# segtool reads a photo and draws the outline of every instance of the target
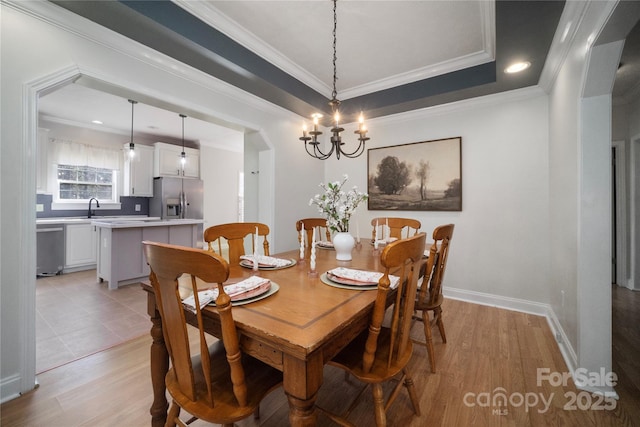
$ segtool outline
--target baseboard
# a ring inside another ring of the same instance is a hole
[[[0,391],[1,389],[0,403],[4,403],[15,398],[19,397],[21,393],[20,386],[21,381],[20,376],[17,374],[6,378],[2,378],[0,382]]]

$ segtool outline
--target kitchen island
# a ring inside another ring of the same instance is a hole
[[[98,231],[97,276],[98,281],[107,281],[109,290],[116,289],[120,286],[148,279],[149,269],[143,254],[142,244],[145,240],[191,247],[203,247],[203,241],[202,230],[204,221],[196,219],[175,219],[165,220],[152,219],[137,221],[111,221],[97,220],[91,221]]]

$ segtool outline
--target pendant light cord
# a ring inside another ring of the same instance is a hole
[[[333,100],[337,100],[337,92],[336,88],[337,74],[337,65],[336,67],[337,59],[337,48],[336,50],[337,42],[337,14],[336,10],[337,4],[337,0],[334,0],[333,11],[334,18],[333,25],[334,23],[333,30],[333,89],[332,96]]]

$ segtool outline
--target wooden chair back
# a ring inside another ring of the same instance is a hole
[[[409,218],[389,217],[379,217],[371,220],[372,230],[372,240],[374,241],[391,237],[399,239],[407,238],[417,234],[421,226],[421,222],[417,220]],[[376,230],[382,226],[389,226],[389,235],[377,235],[379,230]]]
[[[331,235],[330,230],[327,226],[325,218],[306,218],[296,221],[296,230],[298,234],[298,243],[301,244],[301,239],[300,232],[303,226],[306,233],[306,246],[309,247],[311,246],[313,230],[317,227],[320,227],[320,233],[325,232],[326,241],[331,241]],[[317,238],[321,238],[320,234]]]
[[[433,232],[433,243],[430,248],[424,276],[423,283],[419,290],[417,304],[418,306],[428,308],[437,306],[441,303],[442,297],[442,285],[448,257],[450,243],[454,229],[454,224],[449,224],[436,227]]]
[[[245,238],[250,235],[252,236],[251,243],[251,255],[258,248],[254,247],[259,244],[259,239],[262,238],[263,254],[269,256],[269,246],[268,237],[270,230],[266,224],[254,222],[239,222],[237,223],[231,223],[215,225],[207,228],[204,232],[204,240],[208,245],[208,250],[216,253],[215,245],[217,241],[217,253],[221,255],[223,239],[227,241],[228,245],[228,263],[232,265],[239,264],[241,256],[246,254],[245,249]]]
[[[387,358],[387,367],[397,366],[397,360],[407,360],[407,353],[412,351],[411,341],[409,337],[420,269],[424,252],[426,237],[426,233],[420,233],[414,236],[391,243],[385,247],[380,256],[381,263],[384,268],[384,274],[379,281],[377,294],[363,356],[363,372],[367,373],[372,368],[378,347],[378,339],[387,307],[386,301],[390,286],[389,274],[392,274],[399,277],[395,302],[390,320],[391,342],[383,347]]]
[[[222,283],[228,279],[229,271],[227,262],[217,254],[197,249],[144,241],[143,245],[146,258],[151,270],[150,279],[160,314],[167,347],[180,391],[192,401],[198,400],[195,377],[212,378],[212,369],[229,369],[235,397],[241,406],[245,404],[247,393],[242,365],[240,361],[240,352],[238,336],[232,316],[230,298],[225,292]],[[209,351],[204,332],[202,315],[197,297],[196,276],[207,283],[216,283],[219,294],[215,302],[220,316],[222,331],[222,340],[228,356],[228,367],[216,367],[210,365]],[[178,291],[178,277],[184,274],[190,276],[195,299],[196,315],[199,331],[199,347],[202,374],[194,374],[186,320],[181,298]],[[210,382],[207,382],[207,399],[213,407],[215,398]]]

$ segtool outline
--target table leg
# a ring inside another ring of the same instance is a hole
[[[322,383],[323,377],[323,368],[322,359],[318,353],[305,360],[296,359],[290,356],[285,355],[283,372],[284,376],[283,386],[290,407],[289,418],[290,425],[294,427],[306,427],[315,426],[317,421],[317,411],[315,408],[315,403],[318,391]]]
[[[167,416],[168,403],[166,397],[165,377],[169,367],[169,357],[163,334],[161,318],[158,311],[154,309],[154,314],[151,318],[152,326],[150,333],[152,338],[152,342],[150,352],[150,358],[151,376],[154,400],[150,409],[150,413],[152,417],[152,427],[160,427],[164,426]]]

